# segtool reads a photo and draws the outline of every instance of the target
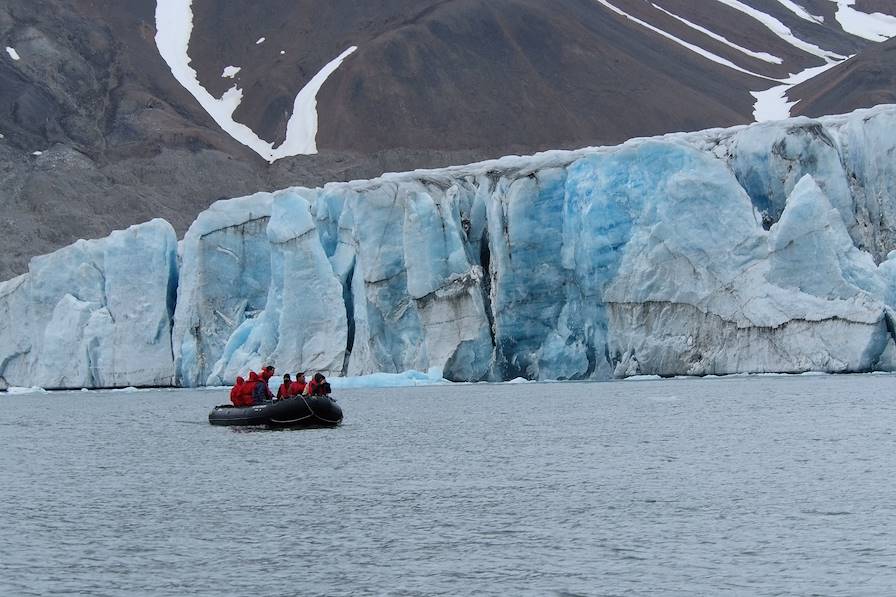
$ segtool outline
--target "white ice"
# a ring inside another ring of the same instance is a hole
[[[6,389],[6,393],[10,395],[38,394],[44,394],[49,393],[45,389],[38,386],[28,387],[24,387],[12,386]]]
[[[266,40],[266,38],[265,37],[261,37],[255,42],[257,46],[265,42]]]
[[[222,78],[233,78],[241,71],[241,67],[231,66],[226,66],[222,73]]]
[[[16,61],[20,60],[20,56],[16,50],[16,49],[13,48],[8,46],[5,48],[7,53],[10,57],[12,60]]]

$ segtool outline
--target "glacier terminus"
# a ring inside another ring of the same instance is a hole
[[[226,385],[248,369],[272,362],[284,371],[313,370],[332,376],[439,369],[448,380],[570,379],[808,371],[847,372],[896,370],[896,106],[884,106],[837,117],[806,118],[633,140],[619,146],[508,157],[472,165],[384,175],[376,179],[285,190],[216,202],[196,219],[180,244],[171,225],[159,219],[32,259],[27,273],[0,285],[0,383],[55,388]]]

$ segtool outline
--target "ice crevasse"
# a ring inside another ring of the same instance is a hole
[[[893,312],[896,293],[896,171],[896,107],[881,107],[838,117],[793,120],[628,141],[621,146],[545,153],[443,169],[384,175],[378,179],[291,189],[217,202],[197,218],[183,240],[175,312],[170,293],[135,292],[159,307],[135,315],[170,333],[170,361],[156,360],[173,383],[188,386],[228,383],[245,371],[271,361],[283,371],[320,370],[331,376],[438,369],[453,380],[598,379],[636,375],[695,375],[746,372],[859,371],[896,369]],[[36,294],[35,257],[29,274],[0,285],[0,317],[20,323],[0,330],[0,374],[12,385],[67,385],[67,379],[45,384],[28,364],[50,362],[50,346],[89,345],[107,338],[90,319],[105,303],[84,293],[73,256],[57,270],[56,293]],[[94,243],[129,263],[152,242],[112,243],[114,236]],[[155,336],[123,333],[126,362],[154,349]],[[146,265],[170,281],[172,241],[169,234]],[[135,237],[158,237],[157,222],[130,229]],[[51,319],[66,337],[47,343]]]

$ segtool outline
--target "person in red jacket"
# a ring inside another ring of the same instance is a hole
[[[254,400],[253,396],[255,388],[261,382],[257,373],[253,371],[250,371],[248,379],[243,383],[240,395],[241,406],[250,406],[254,404]]]
[[[313,396],[317,396],[324,395],[329,392],[325,391],[325,388],[329,388],[329,386],[324,375],[318,372],[313,377],[311,381],[307,385],[304,392],[304,395]]]
[[[282,382],[278,390],[277,396],[277,400],[281,400],[293,396],[290,392],[291,384],[292,384],[290,375],[288,374],[284,374]]]
[[[237,376],[235,385],[232,388],[230,392],[230,399],[234,406],[242,406],[241,394],[242,386],[245,382],[243,377]]]
[[[299,371],[296,375],[296,379],[292,383],[290,387],[289,394],[291,396],[297,396],[303,394],[306,386],[305,374]]]

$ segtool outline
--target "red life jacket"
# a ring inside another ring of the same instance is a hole
[[[242,386],[241,393],[240,391],[241,406],[250,406],[254,404],[253,394],[256,386],[260,381],[258,374],[253,371],[250,371],[249,378]]]
[[[278,389],[277,398],[278,400],[286,398],[292,395],[290,393],[290,388],[293,386],[291,382],[288,387],[286,383],[282,383]]]
[[[236,406],[242,406],[241,396],[242,386],[245,382],[244,378],[240,377],[237,377],[235,385],[232,388],[230,392],[230,398],[232,403]]]
[[[291,396],[295,396],[300,395],[304,392],[306,383],[297,380],[292,382],[290,386],[289,393]]]

